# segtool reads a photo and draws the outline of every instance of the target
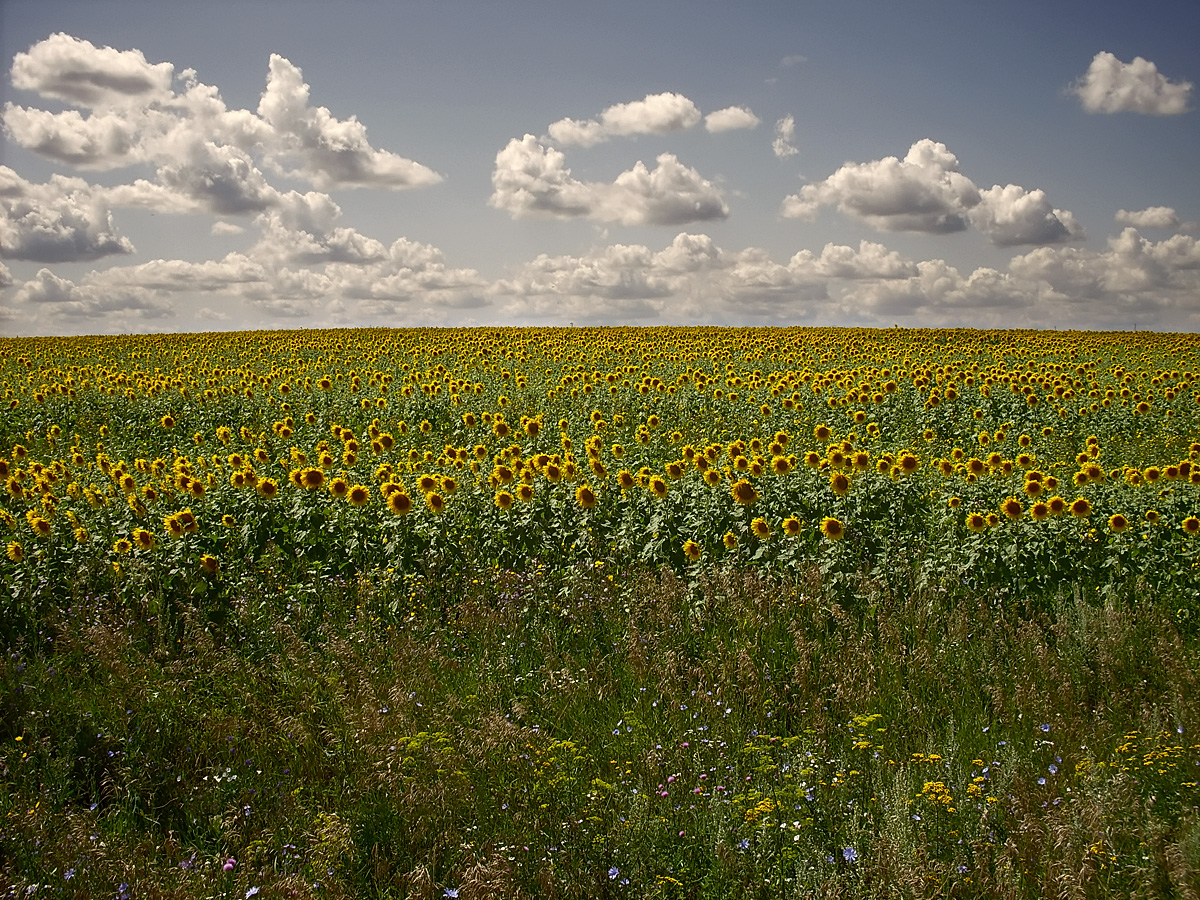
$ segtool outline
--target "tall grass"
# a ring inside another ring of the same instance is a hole
[[[8,631],[0,675],[0,874],[9,896],[120,897],[895,897],[1196,896],[1200,891],[1200,699],[1196,633],[1138,585],[1104,597],[1069,591],[1021,599],[960,586],[917,586],[898,576],[826,579],[816,567],[785,577],[743,567],[612,570],[611,563],[521,572],[458,565],[407,577],[379,570],[349,578],[286,569],[266,558],[213,604],[138,586],[135,574],[101,594],[49,584],[21,628]]]

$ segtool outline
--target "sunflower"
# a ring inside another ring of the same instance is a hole
[[[1069,511],[1072,516],[1078,518],[1086,518],[1091,514],[1092,508],[1090,503],[1086,498],[1078,497],[1069,505]]]
[[[816,451],[809,451],[805,454],[804,461],[806,466],[812,468],[819,468],[824,460],[822,456]]]
[[[1001,511],[1010,521],[1014,521],[1020,518],[1023,513],[1023,508],[1020,502],[1014,497],[1008,497],[1001,505]]]
[[[616,476],[619,486],[624,490],[632,489],[636,484],[635,476],[629,470],[621,470]]]
[[[869,452],[864,451],[854,452],[851,458],[853,469],[857,471],[865,471],[870,468],[871,464]]]
[[[184,532],[183,524],[176,515],[171,515],[164,518],[164,528],[171,536],[177,538],[182,536]]]
[[[427,474],[422,474],[419,478],[417,484],[419,490],[423,493],[427,494],[432,493],[438,490],[440,486],[437,479],[433,475]],[[513,479],[510,477],[504,484]]]
[[[396,485],[396,489],[387,494],[387,506],[390,511],[397,515],[406,515],[412,511],[414,505],[412,499],[403,489]]]
[[[844,496],[849,492],[851,485],[850,479],[843,472],[836,472],[831,475],[830,482],[830,489],[838,496]]]
[[[446,504],[445,498],[439,492],[435,491],[425,495],[425,502],[430,511],[438,515],[444,511]]]
[[[731,531],[727,531],[722,539],[722,543],[727,550],[731,550],[735,549],[738,543],[738,540],[735,534]]]
[[[365,506],[369,502],[370,496],[370,491],[368,487],[360,484],[350,486],[345,497],[352,506],[359,507]]]
[[[1151,466],[1144,469],[1143,476],[1146,482],[1151,483],[1157,482],[1162,476],[1162,470],[1155,466]]]
[[[29,524],[31,528],[38,537],[45,537],[49,536],[52,530],[51,522],[39,516],[31,516],[29,519]]]
[[[1182,527],[1185,532],[1190,535],[1195,535],[1200,533],[1200,518],[1193,516],[1191,516],[1184,519],[1181,524]]]
[[[575,493],[576,502],[583,508],[590,509],[596,506],[598,498],[594,492],[586,483],[578,487]]]
[[[682,549],[685,556],[688,560],[694,562],[699,560],[701,556],[702,550],[701,546],[693,540],[688,539],[683,542]]]
[[[524,482],[516,486],[515,492],[516,499],[524,503],[530,502],[533,498],[534,494],[534,489],[533,485]]]
[[[235,517],[229,514],[222,515],[222,524],[226,527],[230,528],[235,527],[237,523]]]
[[[256,490],[259,495],[267,499],[271,499],[277,496],[279,491],[278,483],[273,478],[266,478],[259,481],[256,485]]]
[[[1123,514],[1117,513],[1110,516],[1108,523],[1109,528],[1115,533],[1120,533],[1125,531],[1129,526],[1129,521]]]
[[[1028,480],[1024,482],[1022,490],[1031,499],[1037,498],[1041,496],[1045,489],[1043,484],[1040,481]]]
[[[753,519],[751,526],[751,532],[760,540],[767,540],[770,536],[770,528],[768,524],[762,517]]]
[[[1161,518],[1160,514],[1157,510],[1151,509],[1146,511],[1145,516],[1147,523],[1151,524],[1155,524],[1159,523]]]
[[[186,533],[196,533],[198,530],[198,523],[192,511],[188,508],[180,511],[175,514]]]
[[[772,457],[770,464],[772,472],[777,475],[786,475],[792,470],[792,463],[788,457],[781,455],[777,455]]]
[[[219,564],[217,559],[210,555],[206,554],[200,557],[200,565],[203,571],[209,575],[216,575],[219,569]]]
[[[1030,507],[1030,515],[1033,520],[1039,522],[1044,520],[1050,516],[1051,512],[1049,505],[1045,502],[1039,500]]]
[[[662,499],[666,496],[668,489],[667,482],[660,476],[654,475],[649,479],[648,488],[653,495],[658,499]]]
[[[149,550],[154,548],[156,540],[154,535],[149,531],[139,527],[132,532],[132,542],[140,549],[145,550]]]
[[[117,553],[122,555],[127,554],[133,550],[133,544],[129,539],[121,538],[114,542],[113,546],[113,550]]]
[[[501,490],[495,494],[494,501],[495,506],[502,510],[507,510],[511,508],[514,502],[514,495],[505,490]]]
[[[782,521],[781,525],[782,529],[787,536],[794,537],[798,535],[802,529],[802,525],[798,518],[794,516],[789,516]]]
[[[740,479],[731,486],[731,494],[734,500],[741,505],[748,506],[757,501],[758,495],[753,486],[746,479]]]
[[[338,476],[332,479],[329,483],[329,491],[336,499],[342,499],[346,497],[349,492],[350,488],[349,482],[343,477]]]
[[[981,514],[977,512],[973,512],[967,516],[966,522],[967,528],[976,533],[981,532],[986,528],[987,523],[985,517]]]
[[[1056,495],[1050,498],[1047,502],[1049,508],[1052,515],[1056,516],[1061,515],[1068,510],[1068,504],[1063,497]]]
[[[844,536],[845,530],[844,524],[836,518],[830,517],[824,517],[820,525],[820,530],[825,537],[831,540],[839,540]]]
[[[24,550],[21,544],[15,541],[12,541],[7,544],[6,553],[11,562],[18,563],[24,559]]]
[[[721,481],[722,477],[720,471],[716,469],[707,469],[703,475],[703,479],[706,484],[710,486],[717,486]]]
[[[973,457],[967,461],[967,469],[970,474],[977,476],[982,475],[986,469],[986,464],[983,460]]]
[[[902,453],[898,462],[898,466],[903,474],[910,475],[917,471],[919,467],[919,461],[918,457],[910,453]]]
[[[948,500],[948,506],[952,509],[957,509],[961,505],[962,501],[960,497],[955,496],[951,496]]]

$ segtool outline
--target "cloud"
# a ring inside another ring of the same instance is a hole
[[[755,128],[760,124],[760,120],[748,107],[731,106],[708,114],[705,118],[705,129],[711,133],[717,133],[734,130]]]
[[[214,222],[209,232],[215,236],[227,236],[240,234],[246,231],[242,226],[222,220]]]
[[[798,150],[793,143],[795,135],[795,123],[793,115],[789,114],[775,122],[775,137],[772,143],[773,152],[777,158],[783,159],[797,154]]]
[[[1118,210],[1114,217],[1116,222],[1141,228],[1178,228],[1181,224],[1175,210],[1171,207],[1155,206],[1141,210],[1133,211],[1122,209]]]
[[[120,51],[109,47],[98,48],[89,42],[61,33],[57,33],[14,56],[11,77],[14,87],[35,92],[43,96],[90,108],[102,108],[145,104],[170,97],[174,69],[170,63],[150,64],[139,50]]]
[[[218,215],[252,214],[266,209],[278,202],[279,192],[268,183],[247,153],[236,147],[203,140],[198,134],[189,132],[178,135],[177,151],[172,162],[158,167],[157,174],[161,186],[190,200],[199,208]]]
[[[1194,299],[1200,289],[1200,245],[1194,237],[1178,234],[1158,243],[1145,239],[1133,227],[1127,227],[1117,236],[1109,238],[1106,251],[1097,252],[1079,248],[1039,248],[1011,261],[1010,268],[1015,274],[1038,283],[1051,295],[1065,298],[1103,300],[1135,307],[1187,306],[1195,314]]]
[[[1016,185],[1010,184],[1004,187],[997,185],[979,192],[979,203],[969,210],[968,218],[972,225],[987,235],[995,246],[1040,245],[1083,239],[1083,231],[1070,212],[1052,208],[1041,188],[1030,191]]]
[[[267,86],[258,106],[258,115],[274,129],[272,145],[267,150],[267,160],[285,174],[304,178],[318,188],[347,187],[371,187],[395,189],[436,184],[443,177],[424,165],[390,152],[372,148],[367,140],[366,129],[356,118],[338,120],[324,107],[309,106],[309,86],[303,80],[301,70],[282,56],[271,54]],[[288,168],[293,161],[299,168]]]
[[[681,164],[673,154],[665,153],[657,157],[655,169],[650,170],[640,161],[609,184],[580,181],[572,177],[562,152],[542,144],[534,136],[527,134],[521,139],[514,139],[497,155],[492,177],[494,191],[488,204],[506,211],[515,219],[543,217],[556,218],[582,217],[627,225],[672,225],[726,218],[728,209],[718,189],[695,170]]]
[[[764,249],[751,247],[735,252],[724,251],[706,234],[680,233],[664,248],[656,252],[643,245],[614,244],[580,256],[539,256],[496,284],[493,290],[506,314],[525,321],[630,321],[687,323],[755,320],[777,322],[809,321],[838,314],[829,296],[853,283],[906,280],[919,274],[918,265],[878,244],[864,241],[857,248],[829,243],[817,254],[802,249],[785,263],[776,262]]]
[[[967,227],[966,211],[979,202],[979,192],[973,183],[958,172],[958,160],[943,144],[924,139],[912,145],[903,161],[893,156],[865,163],[847,163],[823,181],[805,185],[798,194],[790,196],[784,201],[783,216],[811,220],[821,206],[836,205],[840,211],[884,231],[912,231],[934,233],[961,231]]]
[[[1052,207],[1042,189],[1029,190],[1014,184],[981,190],[960,171],[957,157],[943,144],[924,138],[912,145],[903,160],[890,156],[864,163],[847,162],[824,180],[809,184],[783,201],[782,216],[811,221],[823,206],[835,206],[844,214],[885,232],[907,231],[934,235],[962,231],[972,224],[998,246],[1034,245],[1078,240],[1084,233],[1071,212]]]
[[[267,282],[269,272],[262,264],[240,253],[232,253],[219,260],[209,260],[198,263],[181,260],[158,259],[132,266],[115,266],[101,271],[89,273],[85,280],[85,286],[91,288],[133,288],[157,292],[206,292],[225,291],[238,286]]]
[[[439,183],[443,178],[427,166],[369,144],[365,126],[356,119],[338,120],[324,107],[313,107],[300,69],[281,56],[271,55],[267,80],[257,111],[228,109],[216,88],[199,82],[193,69],[181,71],[182,93],[173,91],[174,67],[169,63],[149,64],[139,50],[119,51],[58,33],[14,58],[13,86],[99,111],[86,117],[73,108],[58,113],[6,104],[3,129],[12,142],[54,160],[86,169],[110,169],[144,162],[156,166],[160,185],[191,202],[173,202],[164,196],[157,197],[160,208],[205,210],[222,214],[254,214],[272,204],[275,195],[254,162],[259,157],[275,172],[302,179],[321,189],[340,187],[408,188]]]
[[[112,112],[84,117],[76,110],[67,110],[57,114],[37,109],[29,109],[9,103],[4,108],[3,123],[6,136],[16,144],[53,160],[84,169],[109,169],[136,161],[136,127],[126,116]]]
[[[681,94],[665,92],[647,95],[643,100],[616,104],[605,109],[598,120],[592,119],[582,121],[566,118],[551,124],[548,129],[549,137],[561,145],[592,146],[615,136],[627,136],[643,134],[662,134],[689,129],[701,121],[700,111],[691,100]]]
[[[1188,111],[1188,104],[1193,86],[1189,81],[1172,82],[1159,73],[1155,64],[1139,56],[1130,63],[1124,63],[1110,52],[1102,51],[1096,54],[1084,76],[1071,85],[1069,91],[1079,98],[1085,111],[1092,113],[1110,113],[1129,112],[1153,115],[1179,115]]]
[[[790,68],[807,61],[805,56],[798,54],[791,54],[782,58],[780,62],[781,67],[786,68]]]
[[[13,284],[13,279],[10,270],[2,263],[0,263],[0,291],[9,287]]]
[[[814,276],[825,278],[854,279],[874,278],[891,279],[915,276],[919,272],[915,263],[904,258],[895,251],[889,251],[884,245],[863,240],[857,249],[844,245],[838,245],[831,242],[826,244],[819,256],[815,256],[808,250],[799,251],[789,262],[789,266],[793,271],[810,273]]]
[[[258,217],[255,222],[262,230],[262,236],[252,252],[257,258],[296,265],[309,265],[334,262],[357,264],[383,260],[387,249],[377,240],[365,236],[351,228],[339,225],[342,210],[328,195],[314,192],[302,195],[293,191],[280,197],[277,207]]]
[[[128,239],[118,234],[103,189],[92,187],[82,180],[55,175],[46,183],[36,184],[26,181],[9,168],[0,166],[0,257],[49,263],[94,260],[108,255],[133,253],[134,247]]]
[[[168,317],[174,314],[170,304],[141,287],[117,288],[84,284],[80,285],[58,276],[46,268],[41,268],[35,276],[18,287],[14,295],[15,302],[46,308],[54,318],[102,320],[107,331],[129,330],[126,323],[142,320]]]

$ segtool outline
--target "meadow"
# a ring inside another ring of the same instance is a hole
[[[539,329],[477,328],[0,339],[0,546],[0,884],[7,896],[128,897],[1200,897],[1200,341],[1188,334],[889,329]]]

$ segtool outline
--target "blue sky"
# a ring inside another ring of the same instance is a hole
[[[570,324],[888,325],[1196,330],[1200,322],[1200,127],[1197,108],[1199,5],[1192,3],[604,3],[162,2],[11,0],[0,7],[3,119],[0,167],[0,333],[57,334],[383,325]]]

